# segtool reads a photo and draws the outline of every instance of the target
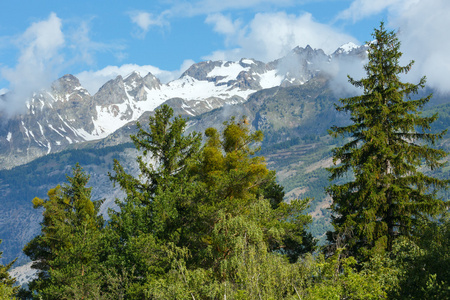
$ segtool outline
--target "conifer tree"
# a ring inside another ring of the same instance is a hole
[[[33,262],[32,268],[39,270],[38,277],[29,284],[29,288],[32,295],[46,299],[77,299],[96,298],[94,291],[98,290],[98,274],[95,270],[99,252],[100,229],[103,225],[103,219],[98,214],[102,201],[91,201],[91,188],[86,186],[89,178],[78,164],[73,169],[72,177],[67,176],[68,183],[61,186],[59,185],[48,191],[48,199],[34,198],[32,202],[36,209],[43,208],[43,220],[41,224],[41,234],[37,236],[25,246],[24,252]]]
[[[139,130],[137,134],[131,136],[134,146],[142,153],[137,158],[140,173],[139,177],[135,177],[127,172],[118,160],[114,161],[114,174],[109,174],[110,178],[114,183],[119,185],[126,194],[125,199],[115,201],[121,211],[110,211],[110,221],[105,233],[105,250],[108,257],[106,264],[108,269],[116,270],[114,276],[127,277],[134,286],[127,289],[126,294],[130,297],[143,298],[143,284],[149,275],[155,276],[166,271],[168,265],[165,253],[168,242],[176,240],[178,235],[177,231],[186,220],[178,219],[178,211],[184,204],[175,202],[173,198],[166,198],[155,201],[155,196],[170,192],[189,179],[187,173],[189,162],[194,160],[199,154],[201,143],[201,136],[196,133],[184,135],[187,121],[180,116],[173,117],[173,109],[167,105],[163,105],[155,111],[155,115],[149,117],[148,127],[137,124]],[[182,192],[176,196],[181,197],[186,194]]]
[[[137,134],[130,136],[137,150],[142,151],[142,155],[137,157],[137,161],[139,165],[140,173],[139,178],[135,178],[126,172],[118,160],[114,160],[114,167],[115,175],[109,174],[111,180],[119,185],[127,194],[127,198],[125,202],[117,201],[117,203],[123,213],[112,214],[113,221],[118,216],[125,217],[126,211],[141,208],[145,210],[149,208],[157,189],[171,178],[184,176],[187,168],[188,161],[194,159],[194,156],[198,154],[201,142],[201,136],[195,133],[185,136],[183,134],[186,127],[186,120],[178,116],[173,119],[173,109],[164,104],[161,108],[156,110],[154,116],[149,116],[149,130],[146,130],[139,122],[137,125],[139,130]],[[138,230],[144,230],[149,224],[140,224],[140,220],[134,220],[136,226],[144,226]]]
[[[430,117],[421,116],[421,111],[432,95],[418,99],[412,99],[425,84],[425,76],[416,84],[401,82],[400,74],[409,72],[414,62],[401,66],[399,62],[401,56],[400,43],[395,32],[386,30],[382,22],[380,28],[374,30],[373,36],[375,41],[368,44],[368,63],[364,66],[367,76],[359,81],[349,77],[349,83],[364,90],[362,95],[339,100],[343,105],[336,106],[337,110],[350,113],[352,124],[344,127],[331,127],[330,134],[334,137],[351,137],[346,144],[333,150],[333,159],[336,166],[329,168],[331,181],[352,174],[355,178],[343,184],[334,183],[327,189],[333,200],[331,208],[333,212],[332,222],[335,229],[334,233],[328,232],[329,241],[347,246],[351,253],[367,255],[369,249],[376,251],[390,250],[394,239],[399,236],[413,234],[415,221],[442,213],[446,203],[437,198],[436,191],[447,186],[449,180],[441,180],[425,174],[419,168],[424,167],[435,169],[444,165],[441,161],[446,155],[445,151],[432,148],[436,141],[442,138],[445,132],[431,133],[430,126],[437,118],[437,114]]]

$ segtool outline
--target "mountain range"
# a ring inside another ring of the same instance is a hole
[[[350,43],[339,48],[331,55],[326,55],[321,49],[303,48],[297,47],[284,57],[266,64],[252,59],[242,59],[236,62],[226,61],[207,61],[194,64],[176,80],[163,84],[152,73],[142,74],[134,72],[124,77],[120,76],[107,82],[92,96],[74,75],[65,75],[54,82],[50,88],[35,92],[24,108],[24,113],[8,118],[2,117],[3,121],[0,125],[0,169],[9,168],[29,162],[36,158],[72,147],[76,144],[104,139],[131,122],[137,121],[146,113],[151,112],[160,105],[167,102],[178,108],[178,112],[184,116],[197,116],[208,111],[227,105],[231,105],[246,102],[254,92],[278,86],[285,87],[302,85],[320,74],[325,74],[332,64],[349,57],[363,59],[365,54],[365,46],[359,47]],[[0,101],[9,96],[5,94],[0,97]],[[117,139],[116,144],[123,142]]]
[[[134,72],[125,77],[119,76],[107,82],[92,96],[74,75],[66,75],[55,81],[49,89],[38,91],[27,102],[24,113],[7,118],[3,116],[0,123],[0,190],[2,210],[0,217],[0,239],[4,239],[0,250],[4,252],[2,262],[8,262],[17,257],[19,264],[27,262],[20,249],[40,230],[41,211],[32,208],[31,200],[35,197],[45,198],[48,189],[65,182],[65,176],[78,161],[91,177],[92,199],[105,199],[101,212],[106,215],[108,208],[115,208],[114,199],[123,197],[121,191],[110,182],[107,174],[111,171],[113,159],[117,158],[129,173],[137,175],[138,169],[135,159],[137,154],[128,135],[136,132],[136,121],[144,125],[148,117],[160,104],[169,104],[176,113],[189,118],[187,130],[201,132],[210,126],[219,128],[232,116],[241,117],[245,115],[254,130],[263,130],[264,137],[259,154],[265,156],[269,168],[277,171],[278,182],[284,186],[287,200],[298,197],[311,197],[309,212],[315,218],[310,230],[319,238],[330,228],[328,207],[330,202],[323,189],[328,183],[328,173],[325,168],[331,165],[331,149],[342,141],[331,139],[327,132],[330,126],[348,124],[348,116],[335,110],[334,105],[342,95],[337,94],[333,78],[337,66],[350,62],[360,64],[365,60],[367,47],[348,43],[329,56],[319,49],[297,47],[280,59],[267,63],[249,59],[234,62],[224,61],[207,61],[194,64],[177,79],[168,83],[163,83],[153,75]],[[439,129],[450,127],[450,106],[447,100],[438,97],[435,103],[445,103],[431,108],[427,113],[440,112]],[[440,145],[445,149],[450,149],[449,138]],[[446,168],[440,176],[448,176]]]

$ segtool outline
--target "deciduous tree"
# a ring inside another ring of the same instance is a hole
[[[288,292],[293,293],[292,283],[285,281],[286,290],[277,291],[278,281],[266,271],[277,269],[286,276],[292,278],[294,273],[284,274],[289,268],[289,260],[294,263],[301,254],[312,249],[316,243],[305,229],[311,218],[303,213],[309,200],[293,200],[290,204],[283,202],[282,188],[275,182],[275,172],[268,170],[263,157],[254,156],[258,148],[254,145],[262,140],[262,132],[251,132],[247,120],[225,122],[222,132],[210,127],[205,132],[206,140],[204,146],[200,147],[201,136],[197,134],[184,135],[185,121],[179,117],[173,117],[170,107],[162,106],[150,120],[149,132],[140,127],[139,134],[132,138],[137,148],[143,151],[144,156],[138,158],[141,174],[139,178],[128,175],[117,161],[115,167],[116,174],[110,177],[118,182],[127,195],[123,203],[118,203],[122,211],[112,213],[111,220],[107,229],[110,248],[106,266],[119,270],[119,275],[128,274],[130,284],[124,292],[129,298],[191,298],[212,299],[224,294],[227,288],[233,296],[240,288],[254,296],[257,287],[260,293],[276,296]],[[253,276],[264,276],[248,285],[244,281]],[[259,268],[257,264],[266,265],[264,270]]]

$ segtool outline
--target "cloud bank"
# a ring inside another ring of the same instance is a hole
[[[450,1],[444,0],[421,0],[403,10],[401,14],[392,19],[389,24],[394,28],[398,28],[399,32],[399,38],[402,43],[401,49],[404,54],[404,65],[411,60],[415,61],[410,74],[407,78],[417,82],[421,76],[427,76],[427,85],[438,90],[440,93],[450,93],[450,86],[448,77],[450,72],[450,57],[449,53],[450,45],[449,33],[450,25],[450,20],[449,16],[450,8]]]
[[[17,62],[14,66],[0,68],[1,77],[9,82],[8,92],[0,99],[0,111],[7,117],[20,113],[24,113],[26,109],[25,103],[32,97],[34,93],[50,87],[51,83],[64,73],[65,69],[76,64],[91,65],[96,63],[96,53],[107,52],[119,53],[124,49],[122,45],[97,42],[92,40],[89,35],[90,31],[89,21],[85,20],[68,29],[63,32],[63,21],[55,13],[51,13],[47,19],[33,23],[20,35],[12,38],[12,43],[20,52]],[[2,88],[2,95],[7,90]]]
[[[75,75],[80,81],[81,85],[89,91],[91,95],[95,94],[103,84],[110,80],[115,78],[120,75],[120,76],[124,77],[135,71],[139,72],[142,77],[146,76],[150,72],[159,79],[162,83],[166,83],[175,79],[176,79],[195,62],[191,60],[185,60],[178,70],[170,71],[162,70],[157,67],[149,65],[140,66],[135,64],[126,64],[119,66],[108,66],[100,70],[84,71]]]
[[[234,43],[235,48],[222,50],[218,50],[204,57],[206,59],[237,60],[243,57],[258,59],[267,62],[280,58],[297,46],[304,47],[309,45],[313,48],[318,48],[322,49],[329,54],[333,52],[340,46],[348,42],[353,42],[358,43],[355,38],[349,35],[338,31],[330,26],[316,22],[310,13],[305,13],[301,15],[288,14],[284,12],[277,13],[259,13],[247,24],[243,24],[238,20],[233,20],[229,17],[219,14],[210,15],[206,19],[206,23],[211,24],[216,32],[223,35],[230,46]]]

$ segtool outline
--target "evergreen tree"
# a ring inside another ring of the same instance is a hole
[[[119,184],[122,190],[126,192],[126,200],[123,202],[118,199],[117,204],[120,208],[120,212],[116,213],[112,212],[112,221],[122,219],[119,223],[125,221],[128,210],[134,210],[133,215],[136,218],[131,222],[135,224],[133,230],[135,233],[148,231],[148,223],[145,222],[152,219],[147,217],[153,213],[149,210],[158,187],[161,187],[171,179],[184,177],[186,173],[188,162],[198,155],[201,143],[201,136],[195,133],[185,136],[183,134],[186,127],[186,120],[180,117],[180,116],[173,118],[173,109],[165,105],[155,111],[155,116],[149,116],[149,130],[147,131],[141,124],[137,124],[139,131],[136,135],[132,135],[131,138],[137,150],[141,150],[143,155],[136,158],[139,165],[140,173],[139,178],[135,178],[126,172],[118,160],[114,160],[114,175],[109,174],[110,178],[115,184]],[[141,216],[135,215],[139,209]],[[133,236],[133,232],[124,233]]]
[[[143,154],[137,157],[140,173],[138,179],[129,174],[117,160],[114,163],[114,174],[109,174],[112,181],[120,186],[126,194],[126,198],[122,200],[117,199],[116,203],[119,207],[120,211],[110,211],[110,222],[105,233],[106,268],[115,271],[110,275],[114,278],[124,278],[130,282],[130,286],[123,288],[128,297],[143,298],[143,285],[149,275],[156,276],[167,271],[168,265],[166,254],[168,242],[175,239],[179,235],[178,230],[186,223],[186,219],[178,219],[178,211],[184,203],[175,203],[171,197],[166,203],[163,199],[155,201],[156,195],[166,194],[188,180],[187,172],[189,163],[194,160],[199,154],[201,143],[201,136],[196,133],[184,135],[187,121],[179,116],[173,118],[173,109],[165,104],[155,111],[155,115],[149,117],[149,123],[147,128],[138,123],[138,134],[130,136],[136,148]],[[162,223],[168,223],[169,226],[162,227]],[[178,197],[186,194],[182,191]]]
[[[13,287],[14,283],[16,282],[15,278],[12,278],[8,272],[12,265],[14,264],[15,260],[6,265],[1,265],[0,263],[0,298],[3,299],[13,299],[15,294],[17,293],[17,287]],[[2,256],[2,252],[0,252],[0,259]],[[2,242],[2,240],[0,240],[0,245]]]
[[[352,174],[354,179],[342,184],[333,184],[327,189],[333,200],[331,208],[333,212],[332,221],[335,229],[334,233],[328,233],[328,240],[334,244],[342,242],[352,253],[368,254],[366,250],[382,251],[391,249],[393,240],[400,235],[412,235],[417,221],[441,213],[447,204],[436,197],[436,191],[447,186],[449,180],[441,180],[425,174],[418,168],[425,167],[435,169],[442,166],[441,159],[447,155],[444,151],[429,147],[444,135],[446,131],[435,134],[430,132],[430,124],[437,119],[437,114],[430,117],[424,117],[419,114],[432,95],[415,100],[411,97],[425,86],[425,76],[417,84],[403,83],[400,79],[400,74],[408,72],[413,65],[413,61],[405,66],[398,64],[401,56],[399,40],[393,31],[387,31],[382,22],[380,28],[375,30],[373,34],[375,41],[368,44],[368,62],[365,66],[367,77],[360,80],[355,80],[349,76],[349,83],[363,89],[363,95],[341,99],[342,106],[336,106],[338,111],[350,112],[353,124],[342,127],[333,127],[329,133],[334,137],[343,136],[352,138],[344,146],[335,148],[333,152],[334,163],[339,165],[329,168],[332,180]]]
[[[95,292],[98,288],[98,281],[99,273],[95,270],[99,253],[100,229],[103,225],[103,219],[98,214],[101,201],[91,201],[91,188],[86,187],[89,178],[78,164],[73,169],[72,177],[67,176],[68,183],[49,190],[47,200],[37,198],[33,199],[34,208],[43,208],[43,220],[41,224],[41,234],[37,236],[25,246],[24,253],[33,260],[32,268],[39,269],[38,277],[29,284],[30,293],[29,297],[48,299],[77,299],[96,298]]]

